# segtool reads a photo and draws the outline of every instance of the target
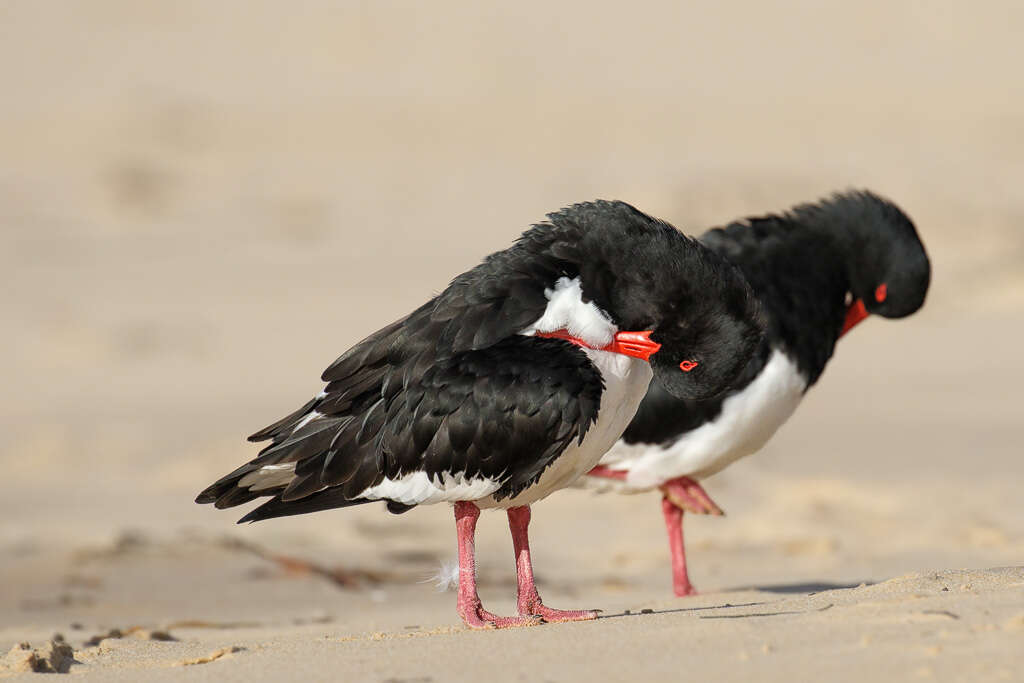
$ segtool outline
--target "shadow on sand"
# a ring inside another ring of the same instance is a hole
[[[863,581],[848,583],[816,582],[810,582],[787,584],[778,584],[736,587],[728,589],[723,592],[742,591],[754,591],[784,594],[813,594],[830,590],[848,589],[873,585],[874,581]]]

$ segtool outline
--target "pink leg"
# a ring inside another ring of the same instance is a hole
[[[479,507],[470,502],[455,502],[455,512],[458,542],[459,572],[457,603],[457,611],[467,626],[476,629],[528,626],[540,623],[536,617],[499,617],[483,609],[476,587],[475,558],[475,545],[474,540],[476,523],[480,513]]]
[[[669,481],[662,485],[661,489],[665,497],[682,510],[690,511],[696,514],[725,515],[723,511],[710,497],[697,482],[688,477],[680,477]]]
[[[697,592],[690,582],[687,571],[682,523],[684,511],[666,496],[662,500],[662,509],[669,540],[673,574],[673,587],[675,595],[680,597],[697,594]]]
[[[544,606],[535,585],[528,536],[528,527],[531,517],[531,512],[528,506],[508,508],[507,514],[515,552],[517,570],[518,592],[518,610],[521,615],[536,615],[548,622],[564,622],[596,619],[599,611],[583,610],[559,610]]]

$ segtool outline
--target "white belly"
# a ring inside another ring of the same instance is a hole
[[[602,456],[613,446],[634,416],[639,405],[648,388],[653,373],[647,362],[620,354],[588,349],[583,349],[601,373],[605,385],[597,418],[587,432],[582,444],[573,441],[542,474],[538,482],[513,498],[496,501],[491,497],[476,501],[481,508],[506,508],[531,504],[558,490],[569,486],[600,462]]]
[[[627,491],[642,491],[652,489],[673,478],[688,476],[700,479],[716,473],[736,460],[759,450],[794,412],[806,390],[807,382],[791,359],[776,349],[759,376],[743,390],[727,398],[723,403],[721,412],[714,420],[686,433],[671,445],[617,443],[601,460],[601,464],[627,473],[625,481],[587,477],[585,483],[587,488]]]

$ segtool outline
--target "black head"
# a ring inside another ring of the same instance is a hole
[[[662,347],[649,358],[656,380],[678,399],[707,399],[727,390],[755,351],[765,330],[756,300],[746,280],[737,269],[716,254],[668,224],[651,217],[622,202],[600,201],[576,205],[548,217],[555,226],[575,226],[581,229],[573,246],[563,245],[562,251],[571,251],[578,266],[584,296],[605,311],[620,330],[652,330],[650,338]]]
[[[893,203],[868,191],[853,191],[835,195],[819,204],[798,207],[794,213],[812,218],[815,223],[827,223],[837,236],[844,249],[852,306],[864,305],[861,314],[874,314],[890,318],[901,318],[916,312],[924,303],[930,281],[930,262],[913,223],[907,215]],[[856,318],[856,312],[851,312],[846,325]]]

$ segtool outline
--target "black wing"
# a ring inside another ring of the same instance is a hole
[[[250,436],[249,441],[272,441],[257,457],[214,483],[195,499],[200,503],[216,502],[217,507],[230,507],[256,498],[260,495],[234,485],[240,478],[266,465],[292,463],[315,454],[324,455],[343,447],[339,434],[359,433],[363,423],[381,418],[377,402],[383,400],[388,405],[435,364],[442,363],[463,352],[485,349],[518,333],[540,317],[547,304],[543,285],[571,273],[571,265],[544,252],[555,231],[534,228],[525,234],[513,248],[493,254],[475,268],[457,277],[441,294],[408,315],[362,340],[342,355],[323,372],[322,379],[328,383],[324,391],[296,411]],[[358,481],[366,481],[369,475],[365,471]]]
[[[581,440],[598,413],[603,387],[601,377],[582,351],[561,340],[514,336],[484,349],[462,352],[427,367],[421,375],[404,377],[403,390],[391,392],[386,388],[399,384],[386,381],[352,399],[344,390],[328,385],[327,394],[316,402],[316,408],[331,408],[287,436],[281,436],[251,462],[209,487],[197,500],[227,508],[265,495],[272,499],[246,516],[244,522],[367,502],[358,495],[383,481],[421,470],[432,476],[461,473],[468,479],[486,478],[501,482],[496,499],[514,496],[534,482],[574,439]],[[295,476],[289,484],[256,492],[237,485],[245,475],[269,464],[295,463]],[[382,366],[384,378],[404,374],[402,366]],[[394,511],[408,509],[402,504],[391,506]]]
[[[563,276],[574,276],[579,272],[570,253],[555,255],[550,243],[565,238],[566,230],[536,226],[524,234],[512,248],[490,255],[483,263],[454,279],[442,293],[409,315],[374,333],[345,352],[324,371],[322,378],[328,385],[325,391],[298,410],[249,437],[250,441],[274,440],[261,456],[308,432],[295,433],[296,427],[313,411],[328,415],[353,415],[367,409],[379,398],[391,398],[409,385],[410,379],[420,377],[432,365],[465,351],[485,349],[522,331],[542,315],[548,303],[543,288]]]

